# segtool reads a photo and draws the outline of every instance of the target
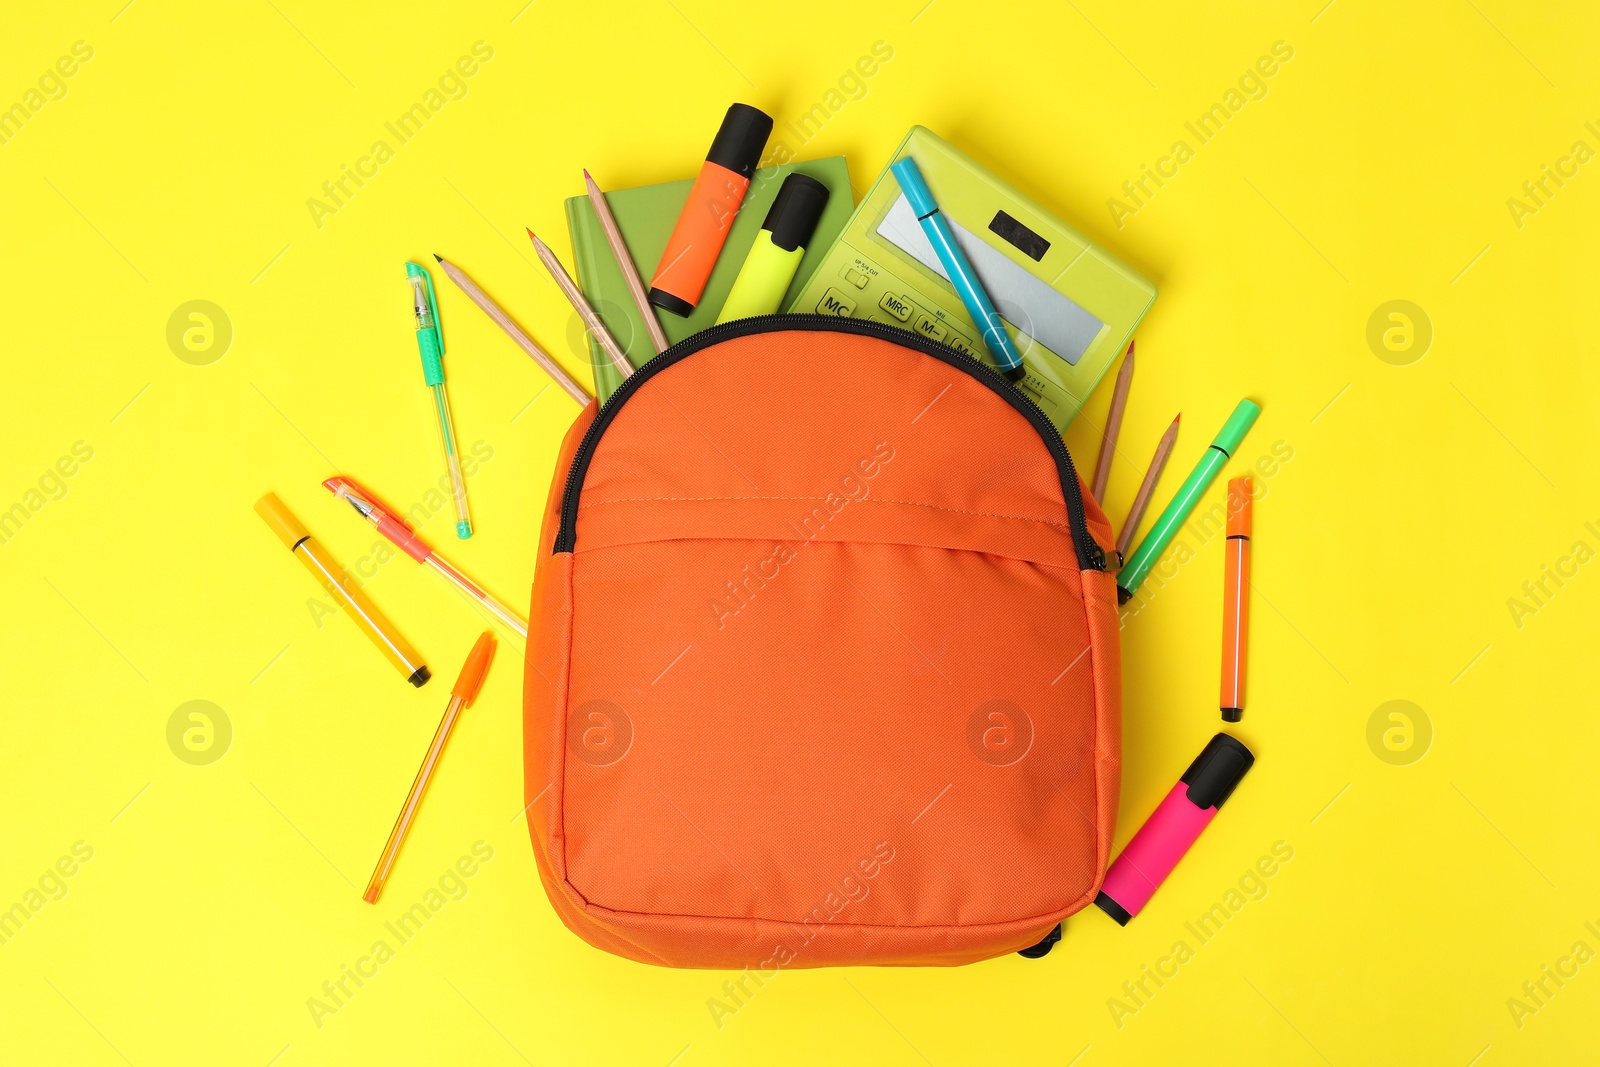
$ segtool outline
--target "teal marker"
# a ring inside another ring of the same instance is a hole
[[[446,389],[442,364],[443,348],[437,313],[437,306],[431,278],[423,268],[412,262],[406,262],[407,279],[413,291],[416,337],[423,367],[425,383],[432,391],[457,520],[457,536],[461,539],[471,538],[472,531],[464,478]]]
[[[1165,551],[1179,529],[1192,513],[1200,499],[1250,430],[1260,413],[1260,407],[1246,398],[1240,402],[1191,473],[1120,571],[1118,577],[1118,604],[1127,602]]]

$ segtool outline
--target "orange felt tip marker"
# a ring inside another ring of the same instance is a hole
[[[1228,487],[1222,661],[1220,703],[1221,716],[1224,721],[1239,722],[1242,716],[1248,639],[1249,591],[1252,515],[1252,485],[1248,476],[1231,480]]]
[[[375,904],[378,900],[434,771],[461,711],[472,703],[480,689],[495,649],[495,640],[491,632],[484,632],[474,645],[452,690],[449,703],[363,896],[364,901]]]
[[[700,299],[743,200],[773,125],[773,119],[759,109],[737,102],[729,108],[679,216],[652,279],[648,299],[651,304],[679,316],[689,316]]]

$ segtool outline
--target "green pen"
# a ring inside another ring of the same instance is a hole
[[[1240,402],[1191,473],[1120,571],[1118,577],[1118,604],[1127,602],[1160,558],[1182,525],[1190,516],[1202,496],[1253,425],[1260,413],[1260,407],[1248,398]]]
[[[422,362],[425,382],[432,389],[444,454],[451,485],[457,520],[456,528],[458,539],[468,539],[472,533],[466,490],[446,388],[442,364],[443,347],[431,277],[420,265],[407,261],[406,266],[407,279],[413,290],[417,342]]]

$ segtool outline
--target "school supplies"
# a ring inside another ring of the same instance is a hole
[[[1097,501],[1103,502],[1118,438],[1124,415],[1135,364],[1134,343],[1130,342],[1121,368],[1117,377],[1098,456],[1091,488],[1091,492]]]
[[[1016,333],[1027,374],[1018,384],[1060,430],[1071,422],[1157,296],[1154,286],[1101,248],[925,128],[916,125],[889,159],[913,158],[988,297]],[[944,276],[942,265],[891,171],[883,171],[788,310],[830,314],[891,324],[988,359],[978,328]]]
[[[1120,566],[1144,515],[1153,492],[1164,470],[1175,444],[1182,413],[1176,416],[1160,440],[1125,521],[1118,535],[1116,549]]]
[[[1252,488],[1249,476],[1230,480],[1226,505],[1228,509],[1224,590],[1223,643],[1220,707],[1222,720],[1237,723],[1242,717],[1247,648],[1252,512]]]
[[[445,712],[375,868],[363,897],[364,902],[376,905],[425,792],[460,713],[474,701],[480,689],[495,649],[495,643],[492,633],[484,632],[471,650],[453,688]]]
[[[292,552],[335,601],[379,649],[385,657],[413,686],[420,687],[429,680],[430,673],[418,654],[350,577],[273,493],[267,493],[256,502],[255,511]]]
[[[324,487],[351,505],[355,511],[410,557],[434,571],[523,637],[527,636],[527,623],[507,607],[436,554],[434,550],[417,536],[412,528],[368,491],[350,478],[334,477],[323,481]]]
[[[527,234],[535,248],[536,252],[552,278],[584,322],[587,329],[603,347],[617,372],[625,379],[634,372],[634,368],[558,259],[550,249],[528,228]]]
[[[602,228],[615,261],[621,272],[634,305],[638,309],[645,327],[657,354],[666,349],[668,344],[655,311],[651,305],[634,261],[604,194],[586,168],[584,174],[588,197]]]
[[[1154,812],[1141,827],[1108,870],[1094,903],[1122,926],[1137,915],[1214,817],[1256,759],[1245,745],[1225,733],[1215,735]]]
[[[406,262],[406,272],[413,294],[416,338],[423,366],[425,382],[432,391],[457,521],[456,532],[459,539],[471,538],[472,530],[468,509],[465,480],[461,467],[451,412],[446,391],[442,362],[443,347],[437,314],[437,306],[431,278],[423,268],[412,262]]]
[[[696,308],[688,318],[653,313],[670,346],[713,325],[782,185],[790,174],[803,174],[824,184],[830,195],[800,266],[779,307],[787,309],[855,209],[849,171],[844,157],[836,156],[757,169]],[[642,316],[633,303],[623,273],[609,247],[603,227],[588,196],[570,196],[565,203],[576,277],[589,301],[635,366],[641,366],[657,354]],[[652,264],[660,257],[694,181],[679,181],[607,191],[605,198],[635,264]],[[589,341],[597,397],[604,403],[623,380],[597,341]]]
[[[566,434],[538,540],[527,539],[537,564],[524,696],[525,805],[545,891],[568,927],[600,949],[657,965],[735,969],[789,944],[785,966],[957,964],[1042,945],[1063,917],[1091,904],[1112,848],[1120,757],[1119,623],[1108,566],[1109,528],[1045,415],[989,365],[893,326],[810,315],[771,315],[718,325],[643,365],[603,407],[588,409]],[[839,731],[871,733],[869,744],[816,743],[813,717],[769,710],[821,707]]]
[[[802,174],[792,173],[785,178],[716,321],[722,323],[733,319],[776,313],[800,265],[829,197],[828,188],[821,183]]]
[[[1023,377],[1022,357],[1009,336],[1004,323],[967,259],[926,184],[915,160],[907,155],[890,166],[905,198],[942,266],[942,273],[956,291],[1001,372],[1014,381]],[[889,304],[884,308],[897,316],[910,311],[909,306]]]
[[[669,238],[651,282],[649,302],[678,316],[689,316],[700,299],[732,223],[742,203],[774,122],[768,115],[749,105],[734,103],[727,112]]]
[[[1192,471],[1118,575],[1118,603],[1125,603],[1137,589],[1193,510],[1202,496],[1259,416],[1261,408],[1247,398],[1240,402]]]
[[[583,408],[593,397],[561,368],[559,364],[523,331],[514,320],[467,275],[452,263],[435,254],[435,258],[446,275],[482,310],[537,364]]]

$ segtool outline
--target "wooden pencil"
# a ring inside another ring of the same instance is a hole
[[[586,168],[584,174],[588,197],[597,215],[609,245],[632,298],[643,319],[647,331],[657,354],[666,350],[669,345],[654,309],[648,300],[646,290],[604,194]]]
[[[1134,370],[1134,344],[1131,340],[1124,360],[1118,375],[1108,414],[1100,452],[1097,461],[1090,491],[1097,501],[1103,502],[1115,449],[1124,415]]]
[[[581,406],[586,406],[593,398],[583,386],[567,374],[559,364],[523,331],[517,323],[467,275],[452,263],[435,254],[435,258],[446,275],[518,345],[531,359]]]
[[[1174,419],[1161,439],[1138,491],[1128,516],[1118,536],[1116,545],[1119,561],[1124,557],[1148,506],[1150,499],[1174,448],[1181,418],[1181,413]]]
[[[538,255],[553,279],[583,320],[587,328],[596,338],[624,380],[635,372],[622,350],[554,253],[528,228],[527,233]]]

